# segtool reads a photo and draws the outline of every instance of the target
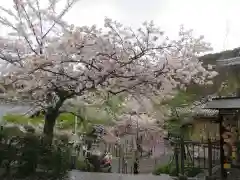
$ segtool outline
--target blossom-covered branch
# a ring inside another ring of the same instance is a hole
[[[183,28],[180,29],[178,40],[171,40],[152,22],[146,22],[136,31],[108,18],[105,19],[105,29],[99,29],[95,26],[89,27],[77,27],[68,25],[66,22],[62,21],[62,17],[67,11],[77,0],[68,1],[65,9],[58,14],[55,10],[55,1],[51,0],[47,8],[41,9],[38,0],[15,0],[15,11],[1,9],[14,17],[17,22],[16,26],[6,18],[0,17],[1,23],[15,30],[8,38],[2,38],[0,42],[0,55],[1,59],[7,62],[2,73],[2,80],[13,85],[19,95],[27,94],[39,102],[46,108],[48,113],[52,114],[50,121],[46,116],[46,124],[52,126],[54,125],[59,110],[66,100],[80,96],[87,96],[92,92],[103,91],[109,93],[116,94],[126,92],[137,95],[141,94],[146,95],[166,95],[176,88],[181,88],[185,85],[193,81],[199,84],[209,83],[212,77],[216,75],[215,72],[206,70],[198,60],[199,54],[203,53],[210,49],[209,44],[204,41],[203,37],[195,38],[192,35],[192,31],[187,31]]]

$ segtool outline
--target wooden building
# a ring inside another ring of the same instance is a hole
[[[204,104],[200,105],[193,108],[185,107],[187,108],[177,108],[176,110],[180,117],[184,117],[185,118],[181,119],[182,126],[189,126],[188,131],[190,140],[194,140],[198,141],[202,140],[206,140],[207,138],[219,140],[219,126],[215,123],[213,123],[217,120],[218,116],[218,110],[204,109]],[[186,115],[186,117],[183,116]]]

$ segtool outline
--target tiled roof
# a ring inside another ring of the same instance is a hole
[[[217,60],[217,64],[221,66],[228,66],[239,65],[240,63],[240,57],[236,57],[232,58],[220,60]]]
[[[203,106],[199,106],[195,107],[192,107],[194,108],[188,107],[183,107],[185,108],[179,107],[181,108],[176,108],[177,113],[179,113],[179,115],[188,114],[193,117],[217,117],[218,113],[218,110],[208,109],[204,109]]]
[[[240,98],[238,97],[223,97],[221,98],[213,99],[213,100],[206,103],[205,108],[212,109],[231,109],[229,110],[235,109],[239,109],[240,107]]]
[[[179,115],[182,115],[186,114],[190,116],[191,117],[217,117],[219,111],[218,110],[210,109],[205,109],[206,103],[213,100],[211,99],[215,99],[217,96],[213,94],[213,95],[206,96],[202,98],[198,101],[195,101],[193,104],[193,106],[184,107],[180,107],[176,108],[176,110]]]

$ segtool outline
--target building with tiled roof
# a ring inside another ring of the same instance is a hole
[[[183,126],[191,126],[190,134],[190,138],[194,140],[200,140],[203,138],[210,137],[216,139],[218,139],[219,135],[219,131],[218,124],[214,123],[217,121],[219,111],[217,110],[211,109],[207,109],[205,108],[206,102],[210,99],[215,98],[211,96],[212,97],[205,98],[205,100],[200,101],[193,103],[196,105],[189,107],[179,107],[175,108],[175,114],[181,118],[181,122]]]

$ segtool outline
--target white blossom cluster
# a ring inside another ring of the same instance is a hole
[[[77,0],[67,0],[66,8],[58,14],[55,10],[57,1],[49,0],[48,6],[44,9],[39,6],[40,0],[15,0],[14,10],[8,10],[1,8],[7,15],[15,19],[12,24],[7,18],[0,16],[0,23],[14,30],[9,36],[0,38],[0,57],[2,60],[1,78],[4,83],[11,84],[17,91],[19,95],[28,94],[34,99],[46,104],[61,100],[60,106],[65,100],[73,98],[77,96],[83,96],[95,91],[102,91],[117,94],[123,92],[140,95],[152,94],[157,94],[163,96],[168,94],[177,88],[184,88],[185,85],[194,82],[200,84],[210,83],[211,79],[217,74],[215,72],[204,68],[198,60],[199,55],[211,49],[209,44],[205,42],[202,36],[198,38],[194,38],[191,31],[186,30],[181,26],[178,39],[174,40],[170,40],[159,27],[155,26],[153,22],[146,22],[136,31],[108,18],[105,19],[105,26],[102,30],[95,26],[89,27],[76,27],[68,24],[62,20],[63,16]]]

